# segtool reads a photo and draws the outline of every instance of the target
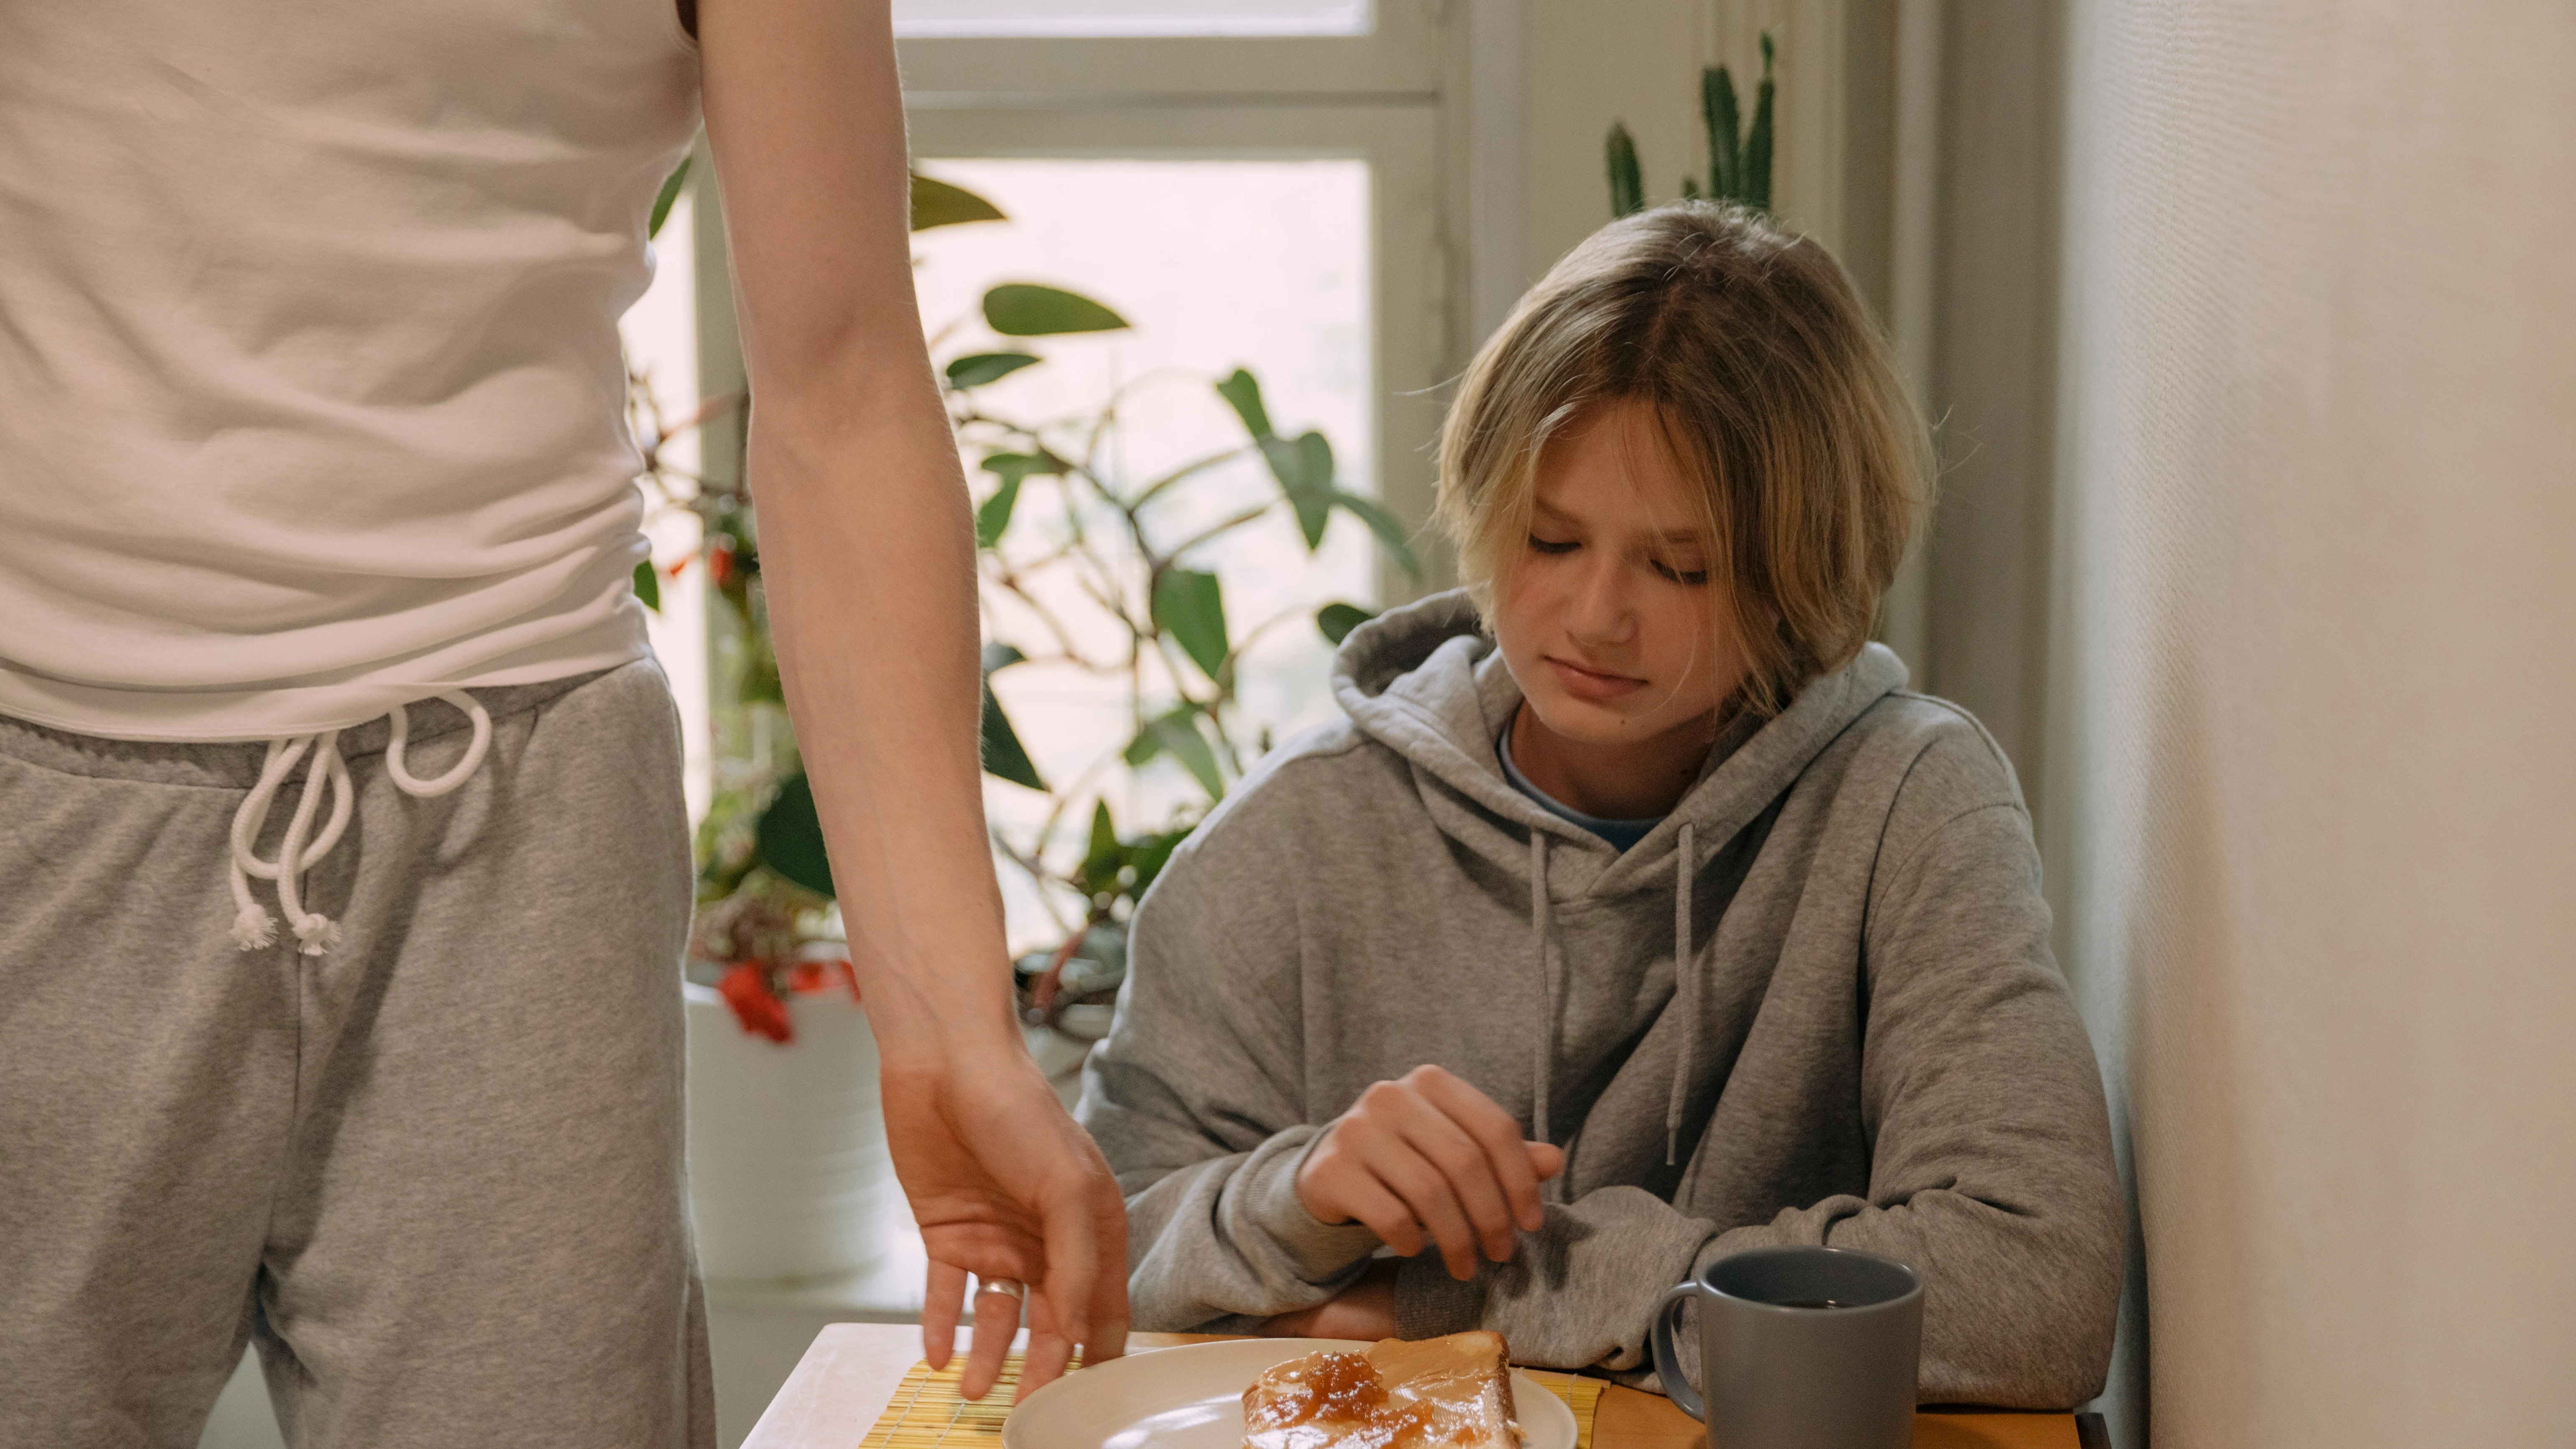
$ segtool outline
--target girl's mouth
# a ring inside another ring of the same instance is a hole
[[[1543,656],[1564,692],[1575,698],[1592,702],[1606,702],[1624,697],[1646,687],[1645,680],[1587,667],[1553,656]]]

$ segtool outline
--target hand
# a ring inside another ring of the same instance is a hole
[[[1018,1043],[997,1033],[985,1049],[958,1049],[937,1065],[884,1067],[882,1078],[889,1148],[930,1256],[923,1315],[924,1354],[935,1369],[949,1362],[967,1275],[1026,1283],[1027,1345],[1019,1397],[1061,1375],[1076,1342],[1094,1364],[1121,1354],[1127,1330],[1126,1221],[1119,1189],[1092,1141],[1066,1114],[1051,1088]],[[972,1344],[961,1390],[971,1400],[989,1391],[1019,1325],[1023,1305],[1000,1291],[979,1291]]]
[[[1514,1246],[1514,1227],[1535,1232],[1544,1221],[1537,1185],[1562,1171],[1564,1154],[1552,1145],[1521,1140],[1517,1122],[1481,1092],[1441,1068],[1425,1064],[1395,1081],[1378,1081],[1328,1127],[1298,1168],[1295,1185],[1300,1201],[1317,1220],[1327,1223],[1363,1222],[1399,1255],[1410,1257],[1424,1250],[1426,1228],[1452,1276],[1463,1281],[1474,1276],[1478,1249],[1492,1262],[1508,1261]]]
[[[1394,1293],[1396,1264],[1382,1261],[1373,1265],[1336,1297],[1314,1307],[1270,1318],[1257,1331],[1266,1337],[1333,1338],[1371,1341],[1396,1336]]]

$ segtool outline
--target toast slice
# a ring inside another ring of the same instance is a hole
[[[1416,1342],[1385,1338],[1363,1352],[1325,1350],[1277,1365],[1261,1375],[1245,1393],[1246,1449],[1521,1449],[1523,1437],[1515,1419],[1505,1340],[1497,1333],[1476,1331]]]

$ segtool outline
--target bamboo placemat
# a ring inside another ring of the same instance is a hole
[[[907,1373],[885,1412],[861,1442],[858,1449],[998,1449],[1022,1362],[1020,1355],[1008,1356],[993,1391],[980,1401],[963,1400],[958,1389],[965,1357],[961,1353],[948,1369],[932,1371],[925,1362],[917,1362]],[[1590,1449],[1597,1405],[1605,1384],[1599,1380],[1542,1370],[1518,1370],[1568,1403],[1578,1426],[1577,1449]]]

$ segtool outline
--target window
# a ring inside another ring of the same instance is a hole
[[[1134,331],[1100,339],[1045,338],[1050,367],[994,386],[997,402],[1016,386],[1027,406],[1095,401],[1106,386],[1172,364],[1203,379],[1139,402],[1157,421],[1137,447],[1178,451],[1232,425],[1203,383],[1241,363],[1258,374],[1282,427],[1320,429],[1333,443],[1341,485],[1377,498],[1410,529],[1428,519],[1437,386],[1462,360],[1449,286],[1454,186],[1444,180],[1441,100],[1450,8],[1431,0],[898,0],[896,21],[916,168],[989,196],[1012,220],[942,229],[915,237],[924,316],[934,330],[970,313],[982,288],[1008,279],[1053,283],[1096,297],[1130,317]],[[1226,577],[1228,621],[1237,631],[1265,615],[1265,589],[1385,606],[1446,582],[1446,560],[1419,534],[1423,579],[1384,563],[1362,530],[1337,525],[1321,557],[1309,562],[1297,539],[1247,539],[1211,560]],[[1082,682],[1032,668],[995,682],[1039,762],[1097,755],[1134,723]],[[1310,621],[1267,634],[1241,672],[1246,714],[1285,730],[1331,716],[1323,643]],[[716,395],[740,386],[719,226],[702,214],[671,225],[694,231],[700,335],[697,389]],[[1025,948],[1053,930],[1030,888],[1005,871],[1014,946]],[[704,435],[711,468],[721,473],[737,444],[722,421]],[[1149,769],[1123,804],[1150,817],[1165,804]],[[996,784],[989,805],[1007,826],[1031,797]],[[705,799],[704,768],[693,754],[692,801]],[[1241,488],[1275,488],[1248,466]]]
[[[1061,284],[1121,310],[1135,329],[1077,345],[1053,338],[1027,384],[1075,405],[1159,367],[1185,375],[1139,397],[1137,476],[1241,438],[1208,382],[1243,364],[1256,374],[1282,432],[1316,428],[1331,440],[1342,485],[1378,498],[1409,527],[1428,518],[1434,389],[1451,363],[1442,293],[1443,230],[1437,174],[1440,31],[1430,4],[1396,0],[1370,7],[1327,0],[983,1],[937,5],[939,29],[912,18],[902,49],[916,166],[993,199],[1012,221],[942,229],[917,237],[925,320],[936,332],[995,281]],[[1381,560],[1364,530],[1337,521],[1314,561],[1283,519],[1275,532],[1252,530],[1200,562],[1224,577],[1227,619],[1237,637],[1293,599],[1345,598],[1371,607],[1403,600],[1424,586]],[[1122,687],[1075,670],[1030,668],[997,674],[993,687],[1050,782],[1119,747],[1137,727]],[[1264,634],[1239,668],[1244,717],[1277,737],[1337,715],[1326,688],[1329,647],[1303,613]],[[1163,759],[1116,784],[1107,795],[1121,828],[1156,825],[1192,791],[1179,765]],[[1002,870],[1014,948],[1053,944],[1064,930],[1022,871]],[[987,786],[987,812],[1004,832],[1026,831],[1045,815],[1045,799],[997,780]],[[1243,505],[1277,496],[1259,464],[1205,481],[1211,506],[1230,489]],[[1088,818],[1059,822],[1060,848]]]
[[[1210,383],[1248,366],[1282,434],[1319,430],[1335,449],[1339,486],[1375,495],[1369,312],[1369,169],[1362,160],[922,160],[922,169],[995,202],[1010,220],[934,230],[915,238],[921,307],[942,354],[1023,347],[1048,359],[975,393],[978,410],[1023,422],[1068,416],[1118,397],[1120,426],[1108,439],[1106,469],[1127,494],[1181,466],[1243,446],[1243,428]],[[1335,716],[1325,682],[1330,648],[1311,619],[1317,602],[1375,598],[1374,550],[1365,528],[1346,516],[1334,520],[1312,557],[1290,517],[1278,513],[1190,552],[1183,561],[1221,576],[1230,630],[1246,647],[1238,672],[1243,717],[1276,738]],[[1006,593],[986,592],[995,635],[1028,648],[1039,661],[995,675],[993,686],[1043,778],[1067,782],[1128,743],[1137,727],[1125,680],[1045,659],[1058,648],[1048,627]],[[988,336],[977,308],[985,287],[1004,280],[1057,284],[1116,308],[1133,330],[1027,340]],[[1193,477],[1157,506],[1152,537],[1163,549],[1279,495],[1261,461],[1247,456]],[[1030,582],[1088,659],[1119,659],[1125,635],[1083,599],[1070,571],[1049,570]],[[1117,822],[1161,822],[1196,795],[1185,770],[1167,760],[1107,782]],[[1032,839],[1048,813],[1048,798],[993,779],[985,802],[992,822],[1015,840]],[[1001,872],[1016,939],[1025,943],[1063,931],[1021,871]],[[1031,486],[1012,529],[1060,535],[1061,492]],[[1014,536],[1013,555],[1045,549]]]
[[[700,541],[698,518],[684,510],[660,507],[648,492],[648,528],[661,603],[648,620],[649,639],[681,708],[687,800],[693,820],[703,816],[709,805],[711,775],[705,570],[678,567],[694,556]],[[620,321],[630,369],[650,388],[652,412],[674,424],[691,415],[700,397],[699,383],[693,201],[685,192],[676,201],[652,244],[656,265],[651,287]],[[699,434],[693,429],[678,432],[669,445],[667,461],[683,472],[695,472],[700,454]]]

